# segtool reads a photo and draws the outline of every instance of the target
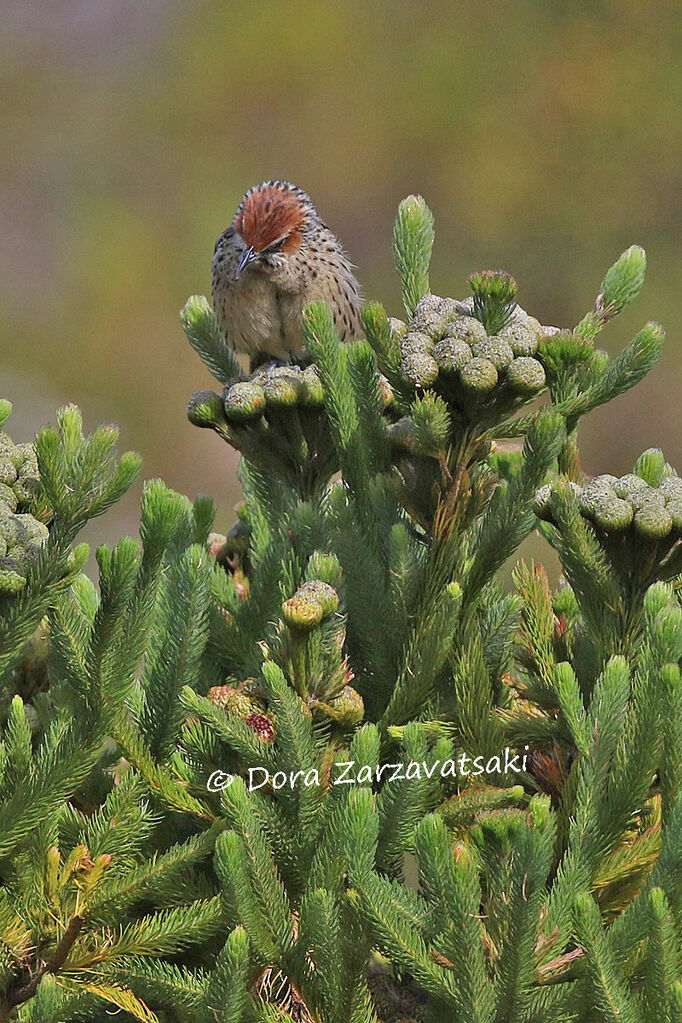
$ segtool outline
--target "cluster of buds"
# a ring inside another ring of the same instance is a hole
[[[488,333],[485,324],[475,314],[475,297],[460,301],[428,294],[417,305],[410,323],[394,319],[390,321],[393,334],[400,342],[402,356],[400,376],[415,388],[433,388],[461,410],[491,402],[511,406],[534,397],[546,387],[545,370],[537,355],[540,341],[556,330],[551,327],[544,327],[517,305],[495,321],[495,333]]]
[[[605,474],[596,477],[581,487],[573,483],[569,484],[577,499],[581,514],[600,534],[634,534],[645,540],[676,542],[682,534],[682,480],[665,464],[662,453],[656,449],[650,449],[639,459],[634,471],[621,477]],[[553,522],[553,484],[546,484],[536,493],[535,512],[541,518]]]
[[[293,595],[282,606],[282,617],[288,633],[288,641],[284,641],[281,656],[290,662],[291,671],[297,690],[310,711],[330,720],[344,728],[354,728],[364,718],[364,703],[360,694],[350,685],[353,675],[343,651],[345,634],[343,618],[338,615],[339,599],[337,590],[327,582],[317,578],[303,583]]]
[[[324,411],[324,391],[317,369],[313,364],[303,368],[294,364],[282,366],[273,364],[259,368],[247,378],[236,378],[225,386],[222,395],[209,391],[194,393],[188,404],[188,417],[195,426],[212,429],[253,462],[275,473],[297,488],[305,499],[319,486],[325,485],[338,468],[338,458],[331,438],[327,417]],[[382,393],[386,406],[394,399],[387,381],[382,381]]]
[[[47,527],[32,514],[33,502],[40,488],[40,479],[35,450],[32,444],[14,444],[7,434],[0,432],[0,595],[20,592],[24,588],[28,569],[35,560],[48,535]]]
[[[224,685],[211,687],[207,694],[207,699],[216,706],[220,707],[229,715],[235,716],[244,722],[256,735],[263,743],[272,743],[275,738],[275,730],[272,720],[266,713],[265,704],[253,690],[253,685],[248,682],[238,686]]]

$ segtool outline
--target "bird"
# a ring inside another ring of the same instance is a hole
[[[283,180],[268,180],[249,189],[244,195],[228,228],[217,238],[212,261],[212,294],[214,310],[221,333],[235,352],[249,354],[252,369],[265,362],[291,362],[305,358],[305,344],[302,326],[302,313],[305,305],[320,299],[330,306],[338,335],[342,341],[361,336],[361,293],[352,266],[338,239],[320,218],[309,195],[299,187]]]

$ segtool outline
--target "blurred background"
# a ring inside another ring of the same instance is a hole
[[[649,262],[647,284],[637,303],[602,334],[603,345],[615,354],[647,319],[661,320],[669,332],[663,364],[637,389],[589,417],[582,430],[583,457],[588,471],[625,472],[645,447],[658,444],[682,471],[680,420],[682,285],[682,6],[675,0],[651,6],[638,0],[449,1],[279,0],[257,3],[175,0],[4,0],[2,15],[0,197],[0,393],[16,404],[9,430],[16,441],[28,439],[66,401],[78,402],[91,429],[104,420],[120,424],[123,445],[142,452],[145,478],[160,476],[179,491],[211,493],[219,504],[218,528],[228,529],[238,497],[235,457],[218,438],[187,423],[184,404],[193,391],[211,386],[211,379],[185,341],[177,314],[189,293],[209,293],[212,247],[247,187],[269,177],[286,177],[309,191],[321,213],[352,255],[367,297],[382,299],[392,314],[400,315],[399,289],[391,262],[391,228],[397,202],[409,192],[422,192],[437,218],[431,285],[438,293],[463,296],[468,272],[487,267],[509,269],[519,281],[521,304],[545,323],[571,327],[590,308],[605,270],[632,241],[646,246]],[[139,488],[90,529],[90,541],[111,540],[136,529]]]

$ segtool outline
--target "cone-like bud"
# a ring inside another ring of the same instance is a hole
[[[495,388],[498,380],[498,372],[492,362],[483,358],[474,358],[460,368],[459,373],[460,382],[468,391],[481,396],[487,394]]]
[[[262,712],[264,706],[261,701],[256,700],[241,689],[228,685],[212,686],[208,691],[207,698],[211,703],[240,718],[245,721],[250,715]]]
[[[661,539],[667,536],[671,530],[673,525],[672,517],[663,504],[651,500],[636,510],[634,517],[634,525],[637,532],[644,537],[652,540]]]
[[[333,613],[338,609],[339,599],[337,591],[328,583],[319,579],[315,579],[304,582],[297,592],[296,596],[302,596],[311,595],[321,603],[324,618]]]
[[[314,591],[310,590],[304,592],[300,590],[282,604],[282,614],[286,625],[294,631],[305,632],[311,630],[321,623],[324,617],[324,606],[322,600]]]
[[[248,716],[245,721],[246,725],[252,730],[260,741],[268,744],[273,742],[275,738],[275,729],[272,721],[269,716],[261,713],[255,713]]]
[[[348,728],[356,727],[364,717],[364,703],[360,694],[350,685],[346,685],[338,696],[328,702],[327,711],[334,720]]]
[[[484,326],[478,319],[473,316],[465,315],[459,315],[448,322],[448,336],[466,343],[470,346],[486,338],[486,331]]]
[[[539,340],[542,335],[542,328],[538,321],[524,313],[523,318],[512,316],[509,323],[501,329],[498,336],[508,343],[516,357],[533,356],[537,352]]]
[[[509,367],[514,358],[514,353],[509,345],[506,341],[499,337],[491,336],[477,342],[473,345],[472,352],[474,357],[479,358],[487,359],[492,362],[496,369],[501,372]]]
[[[321,408],[324,404],[324,391],[322,383],[316,368],[311,365],[306,368],[301,375],[299,387],[299,400],[301,405],[306,408]]]
[[[266,396],[263,387],[251,381],[241,381],[234,384],[226,391],[223,401],[225,416],[229,422],[241,422],[256,418],[264,412],[266,405]]]
[[[510,387],[515,393],[529,396],[540,392],[546,384],[545,370],[538,360],[531,357],[521,357],[515,359],[507,369],[507,381]]]
[[[454,337],[448,336],[435,344],[433,351],[433,356],[439,368],[443,373],[454,374],[466,363],[470,361],[473,357],[471,348],[467,343]]]
[[[416,387],[425,388],[433,384],[438,376],[438,366],[434,358],[424,349],[415,349],[407,352],[401,361],[400,370],[402,376]]]
[[[290,408],[296,405],[300,394],[300,384],[299,380],[294,372],[284,367],[276,367],[261,377],[259,382],[263,389],[268,407],[275,408]]]
[[[187,406],[187,417],[192,424],[201,428],[221,429],[225,427],[226,423],[222,400],[219,395],[211,391],[201,391],[192,395]]]

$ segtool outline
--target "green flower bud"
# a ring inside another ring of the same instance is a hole
[[[251,381],[239,381],[228,388],[224,396],[223,403],[225,415],[228,421],[240,422],[255,418],[261,415],[266,407],[266,398],[264,389],[258,384]]]
[[[287,626],[294,631],[303,632],[310,631],[322,622],[325,615],[323,603],[319,596],[313,591],[304,592],[300,590],[282,604],[282,615]]]
[[[315,551],[310,557],[306,569],[306,575],[309,581],[321,581],[335,588],[339,586],[341,578],[341,567],[337,557],[333,554],[329,554],[319,551]]]
[[[245,721],[251,714],[263,712],[264,708],[262,701],[253,698],[241,689],[228,685],[212,686],[207,692],[207,699],[216,706],[220,707],[228,713],[236,716]]]
[[[448,337],[465,342],[471,346],[476,342],[485,339],[487,335],[483,324],[473,316],[459,315],[449,320],[448,325]]]
[[[0,458],[0,483],[11,486],[17,480],[17,469],[11,457],[4,457]]]
[[[643,537],[650,540],[662,539],[670,533],[673,525],[672,517],[664,505],[657,502],[648,502],[635,511],[634,526],[636,531]]]
[[[192,395],[187,406],[187,415],[190,422],[198,427],[215,429],[225,423],[222,398],[212,391],[202,391]]]
[[[656,504],[663,507],[665,503],[664,497],[657,490],[648,486],[648,485],[635,491],[627,498],[635,510],[640,508],[647,504]]]
[[[364,703],[362,697],[353,687],[346,685],[338,696],[334,697],[326,706],[327,713],[337,722],[349,728],[356,727],[364,717]]]
[[[666,508],[672,519],[673,529],[678,532],[682,531],[682,498],[669,500],[666,505]]]
[[[495,388],[498,380],[498,373],[493,363],[486,359],[480,358],[473,358],[459,369],[459,379],[462,385],[469,391],[482,395],[487,394]]]
[[[549,519],[551,511],[551,502],[553,490],[551,484],[545,484],[536,491],[533,502],[533,511],[540,519]]]
[[[513,316],[510,322],[500,331],[498,336],[509,345],[515,357],[528,357],[533,356],[537,353],[540,332],[533,325],[538,322],[529,317],[522,319]]]
[[[301,375],[299,389],[299,400],[301,405],[306,408],[318,408],[324,406],[324,393],[323,386],[316,367],[311,365],[306,368]]]
[[[618,482],[618,477],[608,474],[601,474],[593,479],[589,485],[589,486],[594,485],[604,488],[616,489],[615,487]]]
[[[3,483],[0,483],[0,503],[8,508],[10,512],[15,512],[18,504],[18,499],[14,489],[7,484]]]
[[[427,333],[417,330],[411,330],[402,338],[401,345],[401,350],[404,355],[415,353],[430,353],[433,348],[433,340]]]
[[[682,479],[676,475],[671,475],[664,478],[660,483],[658,488],[660,493],[666,501],[673,500],[682,500]]]
[[[273,409],[282,408],[290,408],[296,405],[299,397],[299,381],[292,371],[279,367],[272,370],[261,378],[260,383],[265,394],[267,405]]]
[[[395,400],[395,396],[389,380],[380,373],[378,379],[381,403],[383,408],[387,408],[394,404]]]
[[[24,588],[26,584],[26,578],[18,572],[10,568],[3,568],[3,559],[0,563],[0,594],[11,595],[15,595],[21,592]]]
[[[592,514],[592,519],[597,526],[606,532],[619,532],[628,528],[632,521],[634,512],[631,504],[618,498],[614,495],[611,499],[603,497],[597,501]]]
[[[636,491],[647,487],[646,482],[640,477],[634,474],[626,474],[618,480],[614,487],[617,496],[624,499],[629,499]]]
[[[665,466],[665,459],[661,450],[656,448],[650,448],[639,457],[635,465],[634,473],[642,478],[652,487],[658,487],[662,480]]]
[[[471,349],[467,343],[454,337],[445,337],[434,346],[433,355],[441,371],[445,373],[454,374],[463,365],[473,357]]]
[[[400,367],[400,372],[402,377],[417,387],[425,388],[433,384],[438,376],[438,366],[434,358],[426,351],[411,351],[404,355]]]
[[[514,354],[508,343],[500,337],[492,336],[476,342],[472,348],[473,357],[487,359],[492,362],[496,369],[500,372],[506,369],[512,362],[514,358]]]
[[[643,284],[646,266],[646,256],[643,248],[634,244],[623,252],[616,263],[607,271],[595,304],[595,312],[601,315],[605,321],[616,315],[636,297]]]
[[[524,395],[530,395],[535,394],[542,390],[546,382],[544,367],[538,360],[530,357],[519,357],[514,360],[508,368],[506,378],[511,389],[516,393]]]
[[[594,481],[582,489],[579,499],[579,506],[582,514],[590,517],[606,503],[610,501],[618,500],[616,493],[611,487],[598,484]]]
[[[297,592],[297,595],[312,595],[321,603],[324,617],[334,613],[338,609],[339,601],[338,592],[329,584],[319,579],[315,579],[304,582]]]

